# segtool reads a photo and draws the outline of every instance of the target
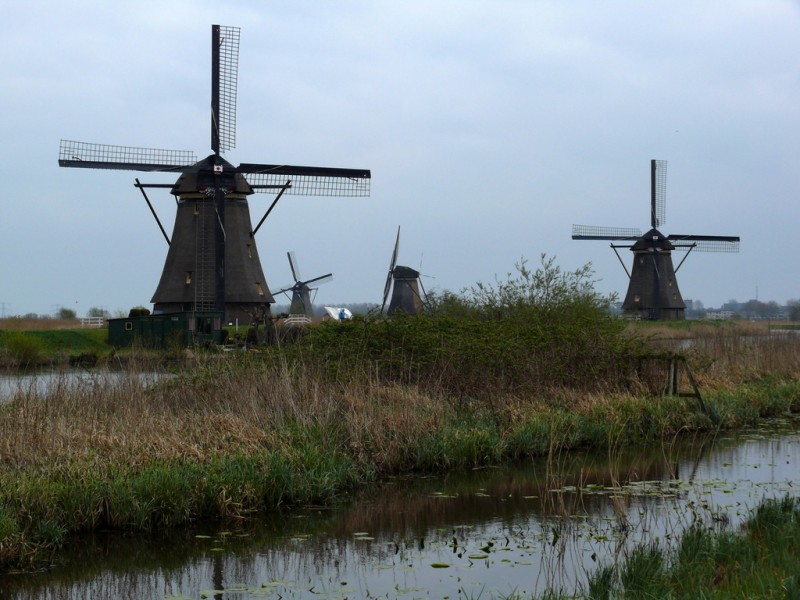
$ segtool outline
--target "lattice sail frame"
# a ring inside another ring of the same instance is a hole
[[[234,148],[236,143],[236,112],[238,77],[238,62],[240,35],[240,27],[219,26],[219,88],[218,93],[219,111],[218,118],[219,151],[223,153]]]
[[[572,235],[573,239],[595,239],[618,240],[634,240],[642,237],[642,231],[637,228],[607,227],[598,226],[580,225],[574,224],[572,227]]]
[[[340,175],[307,175],[271,173],[252,173],[245,171],[241,171],[256,193],[277,193],[289,181],[289,186],[284,193],[288,195],[323,196],[358,197],[368,197],[370,193],[370,177],[344,177]]]
[[[653,160],[654,169],[653,174],[653,192],[654,196],[652,222],[653,228],[658,228],[664,225],[666,221],[665,215],[666,195],[667,165],[667,160]]]
[[[676,250],[704,252],[739,253],[739,239],[715,239],[708,237],[698,237],[691,239],[695,236],[680,236],[670,235],[668,238]]]
[[[147,148],[90,143],[61,139],[59,150],[59,165],[64,166],[79,166],[85,168],[132,170],[169,170],[188,166],[198,162],[194,151]]]

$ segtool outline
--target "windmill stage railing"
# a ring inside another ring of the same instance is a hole
[[[100,328],[104,326],[106,318],[101,316],[93,317],[95,316],[90,317],[81,317],[80,320],[81,327],[88,328]]]

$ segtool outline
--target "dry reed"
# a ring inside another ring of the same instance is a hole
[[[53,319],[31,318],[13,317],[0,319],[0,330],[27,331],[34,331],[72,329],[81,328],[80,319]]]
[[[670,437],[678,431],[738,425],[777,411],[800,410],[800,334],[772,334],[754,337],[732,336],[718,329],[694,340],[685,351],[714,414],[701,414],[690,400],[676,397],[654,398],[644,395],[637,380],[591,390],[541,387],[542,393],[534,397],[501,392],[487,397],[453,396],[436,386],[424,388],[424,382],[402,384],[357,370],[343,377],[308,359],[289,360],[276,354],[263,358],[200,355],[191,368],[148,387],[134,358],[128,363],[129,371],[119,378],[98,378],[91,384],[71,385],[68,375],[56,380],[46,396],[34,387],[19,389],[10,403],[0,406],[0,482],[35,481],[46,490],[49,480],[86,492],[88,506],[68,509],[44,497],[35,509],[47,512],[48,519],[58,519],[59,511],[75,510],[80,514],[66,525],[69,531],[103,525],[145,527],[160,523],[157,510],[172,511],[168,521],[172,524],[196,517],[200,501],[182,499],[186,506],[159,508],[137,494],[150,494],[163,476],[165,489],[186,489],[185,494],[200,494],[213,499],[215,514],[236,517],[283,502],[285,491],[270,492],[269,485],[294,486],[302,490],[295,498],[317,498],[381,474],[472,466],[534,455],[562,457],[565,450],[581,447],[616,449],[627,444]],[[150,477],[131,501],[151,508],[139,521],[104,495],[128,488],[127,478]],[[0,490],[0,521],[11,523],[37,522],[6,490]],[[25,553],[16,545],[4,560],[12,563]],[[171,472],[194,477],[186,484],[173,480]],[[768,382],[760,391],[748,386],[759,380]],[[271,483],[281,468],[290,470],[276,483]],[[714,389],[744,392],[716,396]],[[36,532],[20,531],[16,540]],[[303,478],[314,479],[315,492]],[[203,469],[215,473],[206,481]],[[17,521],[16,511],[29,521]],[[257,487],[250,477],[263,480]]]
[[[536,399],[506,395],[484,402],[479,399],[456,400],[419,387],[379,381],[366,375],[335,382],[328,381],[315,367],[304,362],[238,365],[211,359],[206,364],[148,388],[137,375],[135,363],[129,375],[120,379],[98,379],[94,385],[75,388],[65,382],[56,384],[46,398],[34,389],[19,389],[12,404],[0,411],[0,470],[66,463],[77,460],[114,462],[122,461],[135,465],[155,459],[209,461],[216,455],[278,448],[287,443],[287,432],[323,430],[328,438],[342,441],[359,463],[369,462],[382,470],[404,465],[417,440],[427,438],[452,421],[481,411],[505,427],[513,427],[536,414],[564,408],[575,414],[611,414],[631,393],[561,389],[551,391]],[[800,381],[800,334],[772,334],[755,337],[732,336],[716,331],[696,339],[687,351],[694,374],[704,390],[732,388],[768,376]]]

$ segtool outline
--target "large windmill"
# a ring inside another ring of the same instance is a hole
[[[289,315],[301,315],[309,317],[313,317],[313,310],[312,301],[310,293],[312,289],[317,289],[310,286],[314,283],[317,286],[330,282],[333,277],[331,273],[302,281],[296,257],[294,252],[287,252],[287,254],[294,281],[294,285],[286,286],[274,294],[278,294],[291,292],[292,294]]]
[[[392,295],[387,314],[392,315],[399,311],[412,315],[422,312],[425,302],[423,298],[425,292],[421,284],[419,272],[409,267],[397,265],[397,261],[399,249],[400,227],[398,227],[397,235],[385,284],[381,312],[383,312],[391,290]]]
[[[676,273],[692,250],[708,252],[738,252],[740,238],[736,236],[719,236],[674,234],[665,236],[657,229],[665,223],[666,161],[651,160],[651,229],[644,234],[638,229],[573,225],[572,239],[593,240],[627,241],[627,244],[611,244],[630,281],[623,305],[624,312],[648,320],[681,320],[685,318],[685,305],[677,284]],[[616,249],[629,248],[634,254],[633,266],[630,274]],[[671,255],[673,250],[687,252],[675,269]]]
[[[61,140],[58,165],[65,167],[180,173],[178,180],[173,184],[135,184],[143,193],[170,247],[160,281],[152,299],[155,313],[212,310],[224,312],[226,320],[267,313],[274,300],[265,279],[255,243],[254,235],[283,194],[327,196],[369,196],[370,170],[244,163],[235,167],[223,158],[221,154],[235,147],[239,36],[240,28],[212,25],[211,155],[198,161],[193,152],[119,146]],[[168,238],[143,189],[168,187],[178,201],[172,240]],[[255,229],[252,228],[247,197],[256,191],[277,195]]]

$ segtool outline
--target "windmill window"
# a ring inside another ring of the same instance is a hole
[[[644,264],[645,260],[644,257],[640,257],[639,262],[641,263],[639,264]]]
[[[262,287],[260,284],[261,283],[256,283],[256,285],[259,297],[264,295]]]
[[[195,199],[194,206],[194,211],[193,211],[195,216],[199,215],[200,211],[199,204]]]
[[[639,295],[635,295],[634,298],[634,302],[639,303],[640,301],[640,297]]]
[[[247,246],[247,250],[248,258],[252,258],[252,248],[251,244],[248,243]]]
[[[185,274],[185,285],[190,285],[192,280],[192,272],[190,271],[186,271]]]

